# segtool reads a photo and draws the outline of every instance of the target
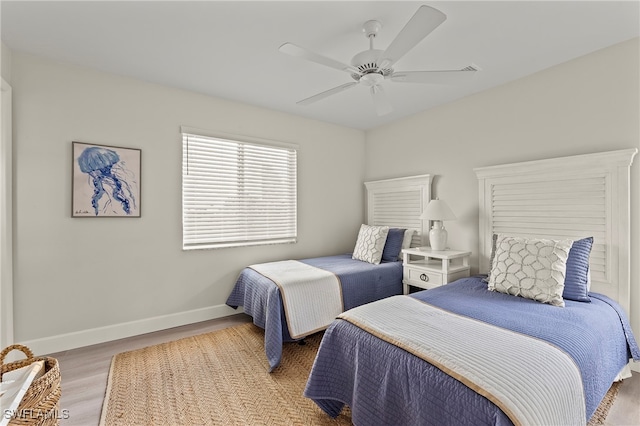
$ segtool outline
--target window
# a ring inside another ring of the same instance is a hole
[[[270,142],[246,140],[239,141],[234,135],[228,138],[213,137],[198,131],[182,128],[183,140],[182,202],[183,212],[183,249],[199,249],[285,243],[295,242],[297,235],[297,146]]]

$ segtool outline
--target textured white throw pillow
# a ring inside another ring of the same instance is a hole
[[[495,254],[492,265],[488,288],[490,290],[518,296],[561,307],[565,306],[562,296],[564,287],[567,260],[573,241],[565,240],[531,239],[507,236],[499,234],[497,238]]]
[[[389,226],[371,226],[363,224],[362,223],[352,257],[352,258],[374,264],[379,264],[381,261],[382,255],[389,230]]]

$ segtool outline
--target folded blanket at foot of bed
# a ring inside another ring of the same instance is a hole
[[[249,267],[271,280],[278,286],[283,303],[286,320],[292,338],[297,339],[325,329],[343,310],[342,290],[339,280],[335,274],[296,260],[282,261],[251,265]]]

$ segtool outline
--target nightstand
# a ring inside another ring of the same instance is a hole
[[[424,289],[431,289],[454,281],[461,278],[469,277],[470,272],[469,259],[471,252],[451,250],[434,251],[429,247],[420,247],[402,250],[403,256],[403,288],[404,294],[409,294],[409,286],[418,287]]]

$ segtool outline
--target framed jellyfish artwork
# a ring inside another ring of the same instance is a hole
[[[138,149],[73,142],[72,203],[72,217],[141,217],[140,202],[141,150]]]

